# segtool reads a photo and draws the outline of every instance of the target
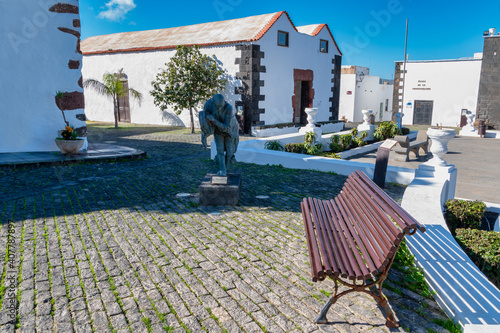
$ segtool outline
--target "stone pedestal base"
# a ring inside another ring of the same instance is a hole
[[[358,136],[360,132],[365,131],[367,132],[367,136],[365,139],[365,141],[372,141],[374,140],[375,126],[370,124],[361,124],[357,126],[358,134]]]
[[[227,205],[237,205],[238,202],[241,196],[241,172],[228,172],[227,177],[227,184],[213,184],[212,179],[213,176],[218,177],[215,172],[206,174],[199,188],[199,204],[204,206]]]

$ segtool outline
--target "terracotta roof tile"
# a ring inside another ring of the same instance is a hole
[[[159,50],[175,48],[178,45],[183,45],[190,46],[194,45],[205,46],[211,46],[256,41],[263,37],[266,33],[282,15],[286,15],[292,26],[297,30],[286,11],[230,20],[213,22],[172,28],[120,33],[90,37],[81,42],[81,47],[84,55],[94,54]]]

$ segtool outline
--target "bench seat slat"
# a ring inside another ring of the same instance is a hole
[[[368,278],[372,275],[376,275],[378,272],[377,265],[374,261],[374,259],[370,253],[372,250],[368,248],[371,247],[367,242],[363,231],[360,226],[359,219],[356,215],[354,211],[352,206],[349,202],[344,196],[345,192],[338,196],[339,200],[342,204],[346,213],[349,218],[351,232],[354,239],[353,239],[356,246],[353,250],[361,255],[362,261],[358,261],[358,264],[362,269],[365,274],[364,278]]]
[[[348,259],[345,263],[346,263],[346,267],[347,271],[342,274],[343,277],[347,277],[354,280],[357,276],[361,276],[361,272],[356,264],[356,259],[351,250],[350,245],[346,236],[345,231],[347,228],[344,221],[343,217],[340,212],[339,208],[337,204],[334,200],[330,200],[330,204],[334,211],[337,221],[337,231],[338,235],[341,240],[343,251],[346,255]]]
[[[362,279],[370,276],[370,272],[364,264],[363,258],[359,252],[357,245],[355,241],[357,234],[352,224],[349,220],[349,216],[346,211],[345,207],[340,199],[340,196],[338,196],[334,199],[342,215],[341,221],[343,221],[342,226],[348,242],[349,243],[350,251],[356,259],[351,263],[356,273],[356,279]],[[357,239],[359,244],[359,239]]]
[[[391,259],[390,253],[394,252],[395,247],[389,240],[389,236],[395,237],[391,235],[387,235],[386,230],[383,228],[384,222],[382,218],[378,216],[372,206],[368,204],[361,198],[359,193],[354,188],[349,185],[347,189],[352,196],[352,200],[357,204],[353,207],[356,207],[364,213],[360,217],[366,230],[366,234],[380,262],[379,270],[383,270],[389,262],[388,256]]]
[[[301,206],[304,224],[309,252],[310,256],[310,261],[311,271],[313,278],[314,282],[321,280],[325,278],[325,276],[319,252],[318,246],[314,232],[310,214],[309,207],[307,203],[307,199],[305,199],[301,202]]]
[[[333,244],[335,252],[335,260],[337,261],[339,268],[339,274],[345,273],[344,274],[347,278],[346,272],[349,265],[347,255],[340,239],[339,234],[339,230],[338,221],[333,210],[329,201],[321,201],[325,209],[326,214],[328,218],[328,222],[332,231],[332,235],[334,240]]]
[[[350,211],[353,215],[359,237],[363,243],[364,247],[368,253],[370,260],[365,259],[366,263],[368,263],[373,275],[382,269],[379,268],[383,267],[384,255],[374,236],[368,227],[370,223],[363,209],[366,203],[358,204],[355,194],[350,191],[349,187],[345,188],[345,194],[352,200],[346,200],[346,204],[348,205]],[[370,266],[370,262],[373,262],[373,266]]]
[[[322,225],[322,221],[318,218],[318,213],[314,204],[314,199],[309,197],[309,206],[311,209],[317,237],[322,258],[328,258],[327,250],[326,249],[326,245],[328,241],[324,236],[325,235],[325,231]],[[333,270],[331,264],[328,260],[322,260],[327,275],[331,274]]]
[[[349,247],[345,238],[338,216],[338,209],[335,204],[332,200],[328,201],[324,201],[325,207],[328,209],[330,218],[333,225],[333,234],[337,248],[338,248],[340,256],[341,267],[340,276],[344,278],[351,276],[355,276],[354,271],[350,263],[353,258],[352,255],[349,255]]]
[[[333,273],[337,276],[346,271],[346,265],[343,260],[345,253],[343,253],[341,247],[337,246],[340,244],[339,241],[337,227],[333,217],[327,204],[329,202],[321,200],[318,200],[318,204],[320,207],[323,215],[325,219],[325,223],[329,231],[332,240],[331,244],[333,256],[328,259],[332,261],[332,266],[337,270]]]
[[[333,245],[334,241],[333,240],[332,230],[328,221],[328,218],[325,211],[322,201],[317,199],[314,199],[315,208],[318,213],[318,217],[320,217],[323,221],[322,225],[324,233],[324,238],[329,240],[326,246],[328,257],[324,259],[326,259],[330,264],[333,270],[333,272],[337,272],[337,276],[339,271],[339,266],[336,259],[335,251]]]

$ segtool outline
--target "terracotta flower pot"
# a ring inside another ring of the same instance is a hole
[[[62,140],[56,139],[55,142],[62,154],[78,154],[79,150],[83,145],[85,140],[81,139],[71,140]]]

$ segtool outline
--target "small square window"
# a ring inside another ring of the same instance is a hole
[[[320,52],[323,53],[328,53],[328,41],[326,40],[320,40]]]
[[[283,46],[288,47],[289,45],[289,36],[288,32],[280,31],[278,31],[278,46]]]

